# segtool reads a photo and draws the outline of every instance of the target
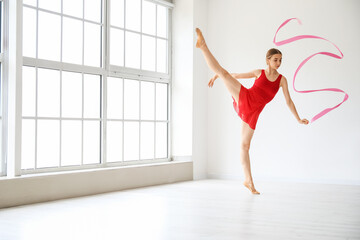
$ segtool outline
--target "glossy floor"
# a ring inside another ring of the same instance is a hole
[[[311,184],[307,183],[281,183],[259,182],[255,185],[262,195],[252,195],[239,181],[217,180],[202,180],[130,190],[93,196],[19,207],[0,210],[0,239],[4,240],[23,239],[78,239],[171,240],[192,240],[211,239],[218,240],[257,239],[261,240],[274,239],[278,240],[282,239],[341,240],[360,239],[360,186]]]

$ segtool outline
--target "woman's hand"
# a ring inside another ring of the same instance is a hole
[[[211,78],[208,84],[209,87],[213,87],[214,83],[214,82],[218,77],[218,75],[216,75],[212,78]]]
[[[310,122],[306,119],[300,119],[297,121],[301,124],[305,124],[306,125]]]

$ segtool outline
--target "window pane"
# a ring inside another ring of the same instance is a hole
[[[128,29],[136,31],[140,31],[140,16],[141,4],[140,0],[126,0],[126,15],[125,13],[126,19],[126,29]]]
[[[167,73],[167,41],[165,40],[157,39],[157,72]]]
[[[107,124],[107,162],[113,162],[122,161],[122,132],[122,122],[108,121]]]
[[[155,38],[146,36],[143,36],[142,39],[142,69],[151,71],[155,71]]]
[[[107,79],[107,117],[111,119],[122,119],[123,117],[123,80],[119,78],[115,78],[109,77]]]
[[[39,2],[39,8],[47,9],[48,10],[57,12],[61,12],[61,0],[38,0]]]
[[[167,158],[167,123],[156,123],[156,158]]]
[[[134,80],[130,80],[124,79],[124,118],[127,119],[139,119],[139,81]]]
[[[21,156],[21,168],[24,169],[31,169],[35,168],[35,120],[22,119],[22,131],[21,129],[22,134]]]
[[[31,57],[35,58],[36,56],[36,10],[25,7],[23,9],[23,56]]]
[[[124,32],[125,31],[112,28],[111,27],[110,34],[110,64],[120,66],[124,66]]]
[[[83,18],[83,0],[63,0],[63,12],[64,14],[74,16],[79,18]]]
[[[51,167],[55,167],[59,166],[60,138],[59,134],[60,134],[59,120],[38,120],[37,149],[37,167],[40,168]]]
[[[38,68],[38,116],[45,117],[59,117],[60,113],[60,72],[56,70],[50,70],[46,69]]]
[[[101,13],[102,7],[101,5],[102,1],[100,0],[84,0],[84,9],[85,19],[90,20],[101,23]]]
[[[110,11],[110,24],[113,26],[124,28],[124,0],[111,0]]]
[[[124,122],[124,159],[125,161],[134,160],[139,160],[139,123],[137,122]]]
[[[39,11],[39,20],[38,27],[39,25],[38,34],[39,34],[38,39],[38,57],[42,59],[52,60],[56,61],[60,61],[60,38],[61,20],[60,16]]]
[[[22,116],[35,116],[36,95],[36,77],[35,68],[31,67],[23,67],[22,78],[23,76],[22,87]]]
[[[140,67],[140,34],[130,33],[132,32],[126,32],[125,37],[126,35],[126,38],[125,43],[126,41],[125,48],[125,63],[126,67],[139,69]]]
[[[82,49],[83,39],[82,41],[83,32],[82,30],[83,26],[82,21],[64,17],[63,20],[63,54],[62,56],[63,62],[66,62],[78,64],[82,64]]]
[[[76,165],[80,165],[81,163],[81,138],[82,134],[81,129],[81,121],[73,121],[63,120],[62,123],[62,134],[61,139],[62,137],[61,146],[61,166]]]
[[[84,65],[99,67],[100,67],[101,59],[101,27],[98,25],[84,22]]]
[[[100,163],[100,127],[101,125],[99,121],[84,121],[83,131],[83,163],[85,164],[89,164]]]
[[[84,117],[87,118],[100,118],[100,114],[101,90],[101,85],[100,76],[96,75],[92,75],[84,74]]]
[[[158,5],[157,8],[157,36],[167,38],[167,19],[168,9],[165,7]]]
[[[167,120],[167,116],[168,112],[167,110],[168,106],[167,104],[168,100],[167,88],[167,84],[156,83],[156,120]]]
[[[141,141],[140,145],[141,153],[141,159],[153,159],[154,157],[154,123],[152,122],[142,122],[141,125]]]
[[[154,115],[155,108],[154,110],[155,102],[155,84],[151,82],[141,82],[141,119],[144,120],[154,120]]]
[[[81,73],[65,72],[66,71],[62,72],[62,117],[77,118],[81,118],[82,116],[82,77]]]
[[[156,5],[153,3],[147,1],[143,1],[143,6],[142,13],[143,13],[142,20],[142,32],[145,33],[153,35],[155,35],[156,25]]]
[[[37,0],[23,0],[23,4],[31,5],[36,7],[37,3]]]

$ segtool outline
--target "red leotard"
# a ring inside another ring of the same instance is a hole
[[[266,76],[263,69],[259,78],[255,80],[254,85],[248,89],[242,85],[239,94],[239,103],[238,105],[233,97],[233,105],[235,110],[243,121],[249,124],[250,127],[255,130],[257,121],[259,116],[265,105],[273,99],[278,91],[280,87],[280,81],[282,76],[280,73],[277,79],[273,82],[269,81]]]

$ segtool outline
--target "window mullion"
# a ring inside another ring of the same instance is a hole
[[[104,10],[103,18],[104,23],[103,26],[105,26],[103,30],[103,34],[104,42],[103,46],[102,63],[102,67],[105,68],[106,72],[108,72],[110,68],[110,9],[111,5],[110,0],[104,0],[104,5],[105,3]]]
[[[124,107],[125,91],[124,87],[125,88],[124,80],[122,77],[122,91],[123,89],[122,98],[123,98],[122,101],[122,162],[124,162],[124,150],[125,152],[124,145],[125,145],[124,142]]]
[[[36,88],[35,101],[35,163],[34,167],[36,170],[38,165],[37,160],[38,136],[38,93],[38,68],[39,67],[35,66]],[[38,57],[38,50],[39,28],[39,10],[36,8],[36,49],[36,60]],[[39,0],[37,0],[37,2],[36,7],[38,7],[39,5]]]
[[[82,105],[81,122],[81,163],[83,166],[84,160],[84,75],[83,73],[81,74],[82,78]]]
[[[172,51],[171,45],[172,37],[171,32],[172,26],[171,15],[172,13],[170,9],[168,9],[167,20],[167,39],[168,37],[167,43],[168,55],[167,53],[168,58],[167,63],[167,72],[169,76],[168,91],[168,113],[167,117],[168,123],[167,122],[168,136],[167,144],[168,146],[168,153],[167,158],[171,160],[172,158],[172,144],[171,137],[172,139],[171,123],[172,119],[171,118],[172,96],[172,83],[171,79],[172,75],[172,66],[171,49]]]
[[[6,32],[8,37],[7,52],[5,62],[6,62],[7,76],[3,83],[8,95],[7,119],[5,120],[8,127],[8,132],[6,141],[8,142],[7,151],[7,176],[10,177],[21,176],[21,147],[22,103],[22,95],[21,97],[22,88],[21,84],[22,80],[22,32],[17,30],[19,25],[22,29],[23,16],[22,3],[21,1],[6,1],[5,8],[6,19],[8,19]]]
[[[84,13],[85,6],[84,3],[85,5],[85,0],[83,0],[83,8],[82,15],[83,13],[82,20],[82,65],[84,65],[84,50],[85,36],[85,32],[84,27],[85,29]]]
[[[155,81],[154,84],[154,154],[153,158],[156,159],[156,87],[157,85]]]
[[[126,0],[124,0],[124,42],[123,49],[124,47],[123,51],[124,55],[123,53],[123,65],[125,68],[126,64],[126,57],[125,59],[126,53],[126,32],[127,34],[126,27]]]
[[[34,167],[36,170],[37,166],[37,137],[38,119],[38,69],[39,68],[35,67],[36,86],[35,103],[35,163]]]
[[[140,69],[142,69],[142,15],[143,9],[142,7],[143,3],[142,5],[142,0],[140,0]]]
[[[156,8],[155,13],[155,70],[157,73],[157,44],[158,40],[157,33],[157,17],[158,13],[157,15],[158,6],[156,4],[155,10]]]
[[[82,81],[82,100],[81,121],[81,165],[83,165],[84,161],[84,120],[84,74],[82,71],[81,75]],[[83,0],[83,10],[82,23],[83,27],[82,32],[82,66],[84,66],[84,52],[85,34],[85,29],[84,31],[85,25],[85,20],[84,22],[85,16],[84,10],[85,8],[85,0]]]
[[[125,89],[124,78],[122,78],[123,90],[122,99],[123,97],[122,105],[123,103],[122,110],[123,108],[122,115],[123,115],[122,118],[123,122],[122,120],[122,160],[123,164],[125,162],[124,155],[125,150],[124,147],[125,146],[124,141],[124,124],[125,126],[124,117],[124,111]],[[126,0],[124,0],[124,36],[123,53],[123,65],[125,68],[126,64],[126,59],[125,57],[126,53],[125,49],[126,51],[125,45],[126,47]]]
[[[139,81],[139,143],[138,141],[139,158],[138,160],[142,159],[141,158],[141,122],[141,81]],[[143,2],[144,1],[140,0],[140,69],[142,69],[142,33],[142,22]]]
[[[141,121],[142,117],[141,119],[141,81],[139,81],[139,161],[141,158],[141,123],[142,125]]]
[[[104,43],[102,47],[101,64],[102,68],[106,70],[102,75],[103,93],[102,102],[103,110],[102,123],[102,127],[103,133],[101,137],[103,143],[102,146],[102,163],[105,167],[107,163],[107,85],[108,77],[107,72],[109,68],[109,40],[110,20],[109,16],[110,10],[110,0],[104,0],[102,7],[102,21],[103,25],[102,34],[102,38]]]
[[[62,70],[59,71],[60,77],[60,111],[59,130],[59,163],[58,167],[61,167],[62,155],[62,119],[61,121],[62,115]],[[60,62],[62,62],[63,38],[63,0],[61,0],[61,23],[60,38],[61,36],[60,43]]]
[[[59,167],[61,167],[62,159],[62,74],[63,76],[62,71],[58,72],[60,73],[60,118],[59,122],[60,126],[59,127],[60,131],[59,136],[60,137],[59,144]]]
[[[63,0],[61,0],[61,22],[60,37],[60,62],[62,62],[62,54],[63,50],[62,52],[63,44]]]

